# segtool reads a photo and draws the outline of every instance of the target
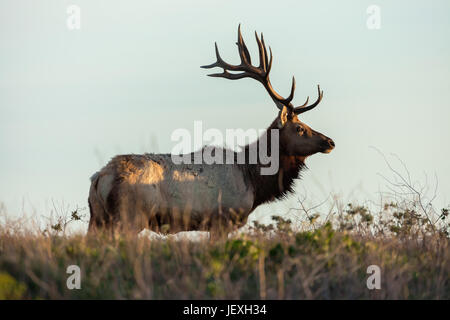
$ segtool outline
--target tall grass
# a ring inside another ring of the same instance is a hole
[[[427,219],[423,218],[410,208],[401,207],[397,204],[388,203],[376,215],[363,206],[349,205],[322,222],[315,216],[308,215],[303,228],[295,227],[291,221],[281,217],[273,217],[274,223],[270,225],[255,224],[244,232],[236,233],[224,241],[212,242],[207,239],[189,240],[185,239],[136,237],[125,235],[114,237],[75,234],[65,235],[60,225],[51,225],[49,230],[31,231],[14,224],[1,223],[0,232],[0,299],[450,299],[450,253],[448,230],[448,211],[442,210],[440,227],[431,228]],[[81,289],[69,290],[65,284],[69,275],[65,272],[69,265],[78,265],[81,270]],[[369,290],[366,285],[367,269],[371,265],[378,265],[381,270],[381,289]],[[75,212],[69,220],[78,220]]]

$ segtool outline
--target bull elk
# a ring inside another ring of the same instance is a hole
[[[252,65],[250,55],[238,26],[238,50],[241,61],[240,65],[231,65],[222,60],[216,42],[215,47],[217,61],[201,68],[222,68],[223,72],[208,75],[233,80],[252,78],[263,85],[279,110],[278,116],[267,129],[266,138],[270,130],[278,130],[278,147],[279,167],[276,173],[271,175],[261,175],[261,170],[264,165],[257,159],[256,163],[208,164],[174,164],[170,154],[117,155],[103,169],[92,176],[88,202],[91,215],[89,225],[89,232],[97,230],[128,230],[137,233],[146,228],[159,232],[173,233],[192,230],[209,231],[212,238],[222,237],[245,224],[249,215],[260,205],[283,197],[292,192],[294,181],[305,166],[305,159],[318,152],[329,153],[335,146],[333,140],[314,130],[299,120],[298,115],[315,108],[322,101],[323,93],[318,85],[318,99],[308,106],[309,97],[303,105],[296,107],[292,104],[295,88],[295,78],[292,79],[292,87],[289,95],[286,99],[276,92],[270,82],[269,75],[272,65],[272,52],[269,46],[269,57],[262,33],[260,39],[255,31],[259,54],[259,66]],[[233,152],[236,159],[241,151],[248,160],[250,145],[246,145],[240,152]],[[216,152],[225,152],[226,149],[217,149]],[[267,150],[268,154],[273,150]]]

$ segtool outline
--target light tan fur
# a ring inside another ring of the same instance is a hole
[[[241,171],[234,165],[191,165],[187,164],[177,165],[173,164],[170,155],[145,154],[116,156],[99,172],[93,176],[89,199],[92,217],[90,226],[90,230],[103,226],[116,226],[138,232],[145,228],[161,232],[175,232],[193,230],[210,230],[218,227],[229,229],[225,224],[232,224],[235,228],[244,225],[248,215],[252,209],[254,192],[250,185],[246,185]]]

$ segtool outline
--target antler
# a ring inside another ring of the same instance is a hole
[[[323,89],[321,92],[320,87],[318,84],[318,97],[316,101],[312,104],[308,106],[305,105],[307,105],[309,100],[309,95],[307,98],[306,102],[301,106],[299,106],[293,109],[293,112],[298,115],[305,112],[310,110],[317,106],[321,101],[323,97]]]
[[[221,77],[233,80],[245,78],[252,78],[262,83],[280,111],[284,106],[288,107],[292,112],[299,114],[312,109],[319,104],[323,96],[323,91],[321,92],[319,86],[319,97],[313,105],[306,106],[309,100],[309,96],[305,103],[301,106],[294,108],[291,102],[294,96],[295,86],[295,79],[293,76],[291,90],[289,96],[285,98],[278,94],[273,88],[270,82],[269,75],[272,65],[272,58],[273,58],[271,49],[269,46],[270,58],[268,58],[267,50],[264,41],[263,35],[261,32],[261,41],[255,31],[255,36],[259,51],[259,66],[256,67],[251,64],[251,57],[243,39],[239,24],[238,31],[238,40],[237,44],[241,62],[239,65],[232,65],[225,62],[220,56],[217,44],[215,42],[215,49],[217,61],[214,63],[209,65],[201,66],[202,68],[211,69],[209,68],[219,67],[223,69],[223,73],[208,74],[212,77]],[[231,74],[229,71],[235,72]]]

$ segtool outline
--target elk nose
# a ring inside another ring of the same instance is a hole
[[[331,139],[329,139],[328,142],[330,146],[334,148],[335,146],[335,144],[333,140]]]

